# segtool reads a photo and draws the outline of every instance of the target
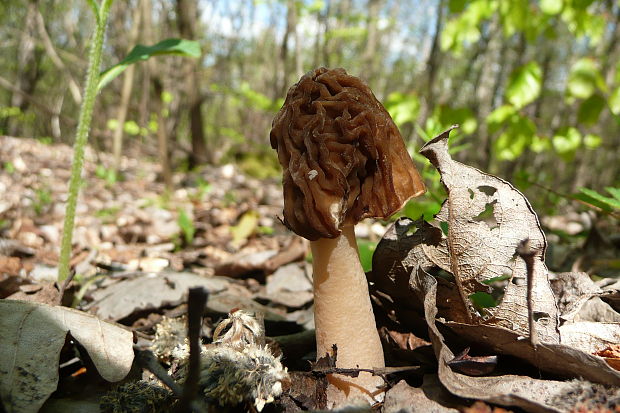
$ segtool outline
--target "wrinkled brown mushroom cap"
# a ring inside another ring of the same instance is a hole
[[[399,131],[388,113],[365,83],[341,69],[319,68],[306,74],[289,90],[284,104],[274,119],[270,136],[271,146],[278,151],[279,161],[283,168],[284,204],[284,224],[299,235],[311,240],[338,237],[342,224],[355,223],[367,217],[386,218],[400,209],[408,199],[423,194],[425,187],[407,151]]]

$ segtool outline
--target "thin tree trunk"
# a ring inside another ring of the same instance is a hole
[[[436,95],[435,91],[437,87],[436,84],[437,73],[439,70],[441,53],[439,42],[443,24],[444,8],[444,0],[440,0],[440,1],[437,7],[437,15],[431,48],[425,67],[426,78],[425,82],[424,101],[418,119],[419,125],[425,125],[427,120],[430,116],[435,105]]]
[[[301,37],[298,30],[299,10],[300,4],[295,0],[294,5],[293,23],[294,30],[293,34],[295,43],[295,74],[294,78],[297,79],[304,73],[303,64],[303,54],[301,41]]]
[[[130,65],[124,73],[123,82],[121,92],[120,104],[118,109],[117,120],[118,124],[113,136],[114,171],[119,171],[122,152],[124,126],[127,116],[131,94],[133,89],[135,68],[135,65]],[[139,32],[141,17],[141,7],[136,7],[133,14],[132,28],[129,35],[129,42],[128,53],[135,44],[136,44]]]
[[[276,87],[276,96],[284,96],[288,88],[288,85],[292,69],[291,65],[288,61],[288,45],[290,37],[295,37],[296,47],[295,51],[297,55],[298,40],[296,34],[297,9],[296,0],[287,0],[287,8],[286,27],[283,35],[280,52],[280,57],[282,70],[282,74],[279,87]],[[276,69],[274,74],[276,77],[274,84],[278,85],[278,75],[281,71]],[[295,56],[295,63],[297,67],[298,62],[297,60],[298,56]]]
[[[367,6],[368,12],[366,26],[367,24],[367,35],[365,47],[362,58],[364,62],[363,75],[368,84],[374,85],[376,74],[377,51],[379,40],[379,32],[378,28],[379,12],[382,5],[382,0],[368,0]]]
[[[187,63],[189,73],[185,85],[189,109],[191,141],[192,151],[189,158],[190,166],[196,166],[207,163],[210,160],[208,154],[205,137],[202,113],[202,104],[200,83],[200,59],[196,60],[189,60]],[[177,0],[178,27],[181,37],[192,40],[195,39],[195,21],[197,18],[197,2],[194,0]]]
[[[40,51],[38,51],[35,40],[36,28],[37,0],[31,0],[28,4],[24,24],[17,51],[17,76],[14,85],[16,89],[24,92],[25,94],[32,95],[34,91],[41,74],[39,69]],[[20,93],[13,93],[10,102],[11,106],[19,108],[22,113],[28,109],[29,101]],[[19,123],[14,121],[12,117],[9,116],[7,128],[9,135],[18,135]]]
[[[147,124],[149,116],[149,103],[151,95],[151,83],[152,63],[155,59],[150,59],[148,64],[142,65],[142,78],[141,93],[139,107],[139,125],[143,126]],[[152,19],[151,15],[152,11],[151,0],[139,0],[142,17],[142,42],[149,45],[152,44],[152,36],[151,32],[152,28]]]
[[[495,84],[497,80],[497,73],[494,71],[498,70],[496,63],[500,58],[503,41],[503,36],[501,36],[501,26],[498,18],[496,15],[490,23],[490,30],[489,40],[483,59],[480,77],[480,83],[476,90],[478,131],[477,133],[480,144],[483,149],[484,157],[479,160],[481,167],[485,170],[489,170],[492,160],[492,144],[491,139],[486,121],[487,116],[492,112],[495,90]]]
[[[51,61],[66,78],[69,86],[69,90],[75,103],[79,105],[82,100],[79,86],[63,62],[58,55],[48,34],[43,17],[38,9],[36,12],[36,19],[39,33],[46,51]]]
[[[165,186],[170,191],[173,187],[173,182],[169,159],[169,153],[168,136],[166,128],[166,119],[163,113],[164,109],[164,105],[162,97],[163,91],[163,86],[159,78],[156,76],[153,80],[154,98],[155,108],[157,115],[158,127],[157,131],[158,151],[159,159],[162,170],[162,176]]]
[[[162,99],[163,87],[163,83],[159,75],[158,63],[157,59],[149,59],[148,63],[150,74],[149,73],[153,94],[152,101],[155,107],[154,109],[157,117],[158,126],[157,130],[158,156],[162,172],[162,177],[167,189],[172,189],[172,180],[168,142],[166,119],[163,115],[163,103]],[[142,0],[142,19],[144,23],[143,28],[144,39],[147,44],[153,44],[151,12],[152,14],[152,0]]]

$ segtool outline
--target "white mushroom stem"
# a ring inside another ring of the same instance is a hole
[[[334,239],[325,238],[310,242],[313,256],[314,302],[315,324],[317,343],[317,357],[321,357],[328,353],[332,354],[332,345],[337,344],[337,359],[336,366],[340,368],[372,368],[385,366],[383,352],[372,309],[366,277],[360,262],[353,225],[343,226],[341,236]],[[341,375],[330,375],[329,382],[340,390],[340,400],[331,400],[338,397],[338,392],[328,391],[328,401],[337,404],[344,399],[350,399],[356,396],[361,396],[370,402],[383,400],[383,392],[379,387],[385,382],[378,376],[373,376],[369,373],[360,373],[359,377],[355,378]]]

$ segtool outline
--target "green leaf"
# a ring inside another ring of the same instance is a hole
[[[420,107],[420,103],[418,97],[412,94],[405,94],[397,92],[389,94],[385,102],[385,106],[395,123],[400,127],[409,122],[414,122],[417,118]]]
[[[532,141],[530,144],[530,148],[533,152],[538,153],[553,149],[552,148],[552,141],[547,138],[536,135],[532,137]]]
[[[508,85],[506,91],[506,97],[510,103],[519,109],[534,101],[539,95],[541,91],[542,71],[540,67],[537,63],[532,61],[516,69],[511,75],[508,81]]]
[[[605,87],[604,82],[594,59],[590,58],[581,58],[572,66],[568,81],[568,90],[569,94],[577,98],[586,99],[590,97],[596,90],[598,88],[604,89]]]
[[[494,150],[500,160],[516,160],[530,144],[536,135],[536,126],[532,120],[524,116],[514,115],[506,125],[503,133],[497,139],[494,143]]]
[[[594,1],[595,0],[572,0],[572,6],[577,9],[581,9],[584,10],[588,8]]]
[[[471,109],[464,107],[452,107],[448,105],[442,105],[437,108],[438,110],[437,117],[444,130],[454,124],[459,124],[459,130],[464,134],[471,134],[477,129],[477,121],[475,116]]]
[[[587,134],[586,136],[585,134],[583,141],[585,146],[589,149],[594,149],[598,148],[601,144],[602,143],[602,139],[599,135],[591,134]]]
[[[510,105],[503,105],[496,109],[487,116],[486,121],[491,128],[491,132],[497,131],[500,126],[514,115],[516,114],[516,110],[514,106]]]
[[[503,25],[502,25],[504,36],[509,37],[513,35],[517,32],[522,32],[526,31],[533,17],[532,13],[530,11],[530,0],[512,0],[510,1],[503,1],[499,2],[499,10]]]
[[[272,100],[267,96],[251,88],[250,84],[245,81],[241,83],[239,89],[235,91],[241,96],[247,100],[250,106],[261,110],[267,112],[277,112],[281,106],[283,102],[279,100]]]
[[[186,244],[190,244],[193,242],[195,233],[195,227],[193,221],[190,217],[185,210],[180,210],[178,217],[177,222],[183,234]]]
[[[360,259],[364,272],[369,272],[372,268],[372,260],[373,254],[376,248],[377,243],[366,240],[358,240],[358,248]]]
[[[98,90],[100,90],[111,81],[122,73],[129,65],[149,59],[151,57],[161,55],[176,55],[195,58],[199,58],[201,54],[200,44],[196,41],[182,39],[170,38],[151,46],[138,45],[134,47],[126,57],[119,63],[101,72],[98,86]]]
[[[586,188],[579,188],[580,192],[581,192],[601,202],[602,202],[615,209],[620,209],[620,200],[613,198],[605,196],[593,190]]]
[[[461,14],[449,20],[445,25],[440,37],[440,45],[442,50],[451,50],[457,53],[461,52],[464,44],[477,42],[481,35],[479,28],[480,23],[492,16],[497,7],[497,2],[486,0],[474,0],[469,3]]]
[[[610,109],[614,115],[620,115],[620,87],[617,87],[611,94],[609,98],[608,102]]]
[[[446,236],[448,236],[449,230],[449,223],[444,221],[441,221],[439,224],[443,234]]]
[[[258,226],[259,216],[258,212],[251,210],[242,215],[237,224],[237,225],[230,227],[230,231],[232,236],[232,245],[238,248],[255,232]]]
[[[436,214],[440,211],[442,204],[436,201],[427,199],[416,199],[407,203],[403,209],[403,215],[413,219],[418,219],[421,217],[427,221],[431,221]]]
[[[607,212],[612,212],[615,210],[620,209],[620,199],[612,198],[603,195],[593,190],[586,188],[579,188],[580,193],[574,195],[575,198],[597,207]]]
[[[462,12],[467,4],[467,0],[449,0],[448,3],[448,7],[451,13],[455,13],[454,14]]]
[[[555,15],[561,12],[564,5],[562,0],[541,0],[540,3],[540,7],[542,11],[546,14],[553,15]]]
[[[506,274],[498,276],[485,280],[483,280],[482,283],[486,285],[490,285],[496,282],[498,282],[508,280],[513,277],[509,274]]]
[[[553,147],[563,160],[568,161],[572,160],[581,143],[581,133],[575,128],[571,127],[569,128],[564,128],[557,133],[552,139]]]
[[[598,121],[600,114],[607,103],[605,99],[598,93],[594,94],[585,100],[581,102],[578,111],[578,122],[586,124],[594,124]]]
[[[496,300],[494,299],[492,295],[485,292],[479,292],[481,291],[468,295],[473,304],[477,308],[487,308],[496,307],[498,304]]]
[[[606,190],[616,199],[620,201],[620,188],[610,187],[605,187]]]

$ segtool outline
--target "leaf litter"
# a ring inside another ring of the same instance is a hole
[[[381,412],[457,411],[476,400],[533,411],[569,411],[573,408],[612,406],[619,398],[608,385],[618,386],[617,356],[619,287],[612,278],[593,282],[585,272],[550,273],[545,265],[546,240],[537,217],[525,197],[505,181],[452,160],[447,153],[448,130],[421,150],[438,169],[449,196],[432,223],[403,218],[395,222],[377,245],[368,277],[387,356],[394,366],[420,364],[420,370],[393,370],[387,375],[389,388]],[[128,327],[105,323],[111,330],[132,328],[139,348],[147,346],[158,336],[183,338],[185,334],[168,334],[158,326],[183,323],[187,288],[202,286],[210,293],[202,326],[202,339],[208,343],[219,320],[236,307],[263,315],[271,348],[294,359],[283,358],[284,365],[294,366],[289,387],[275,405],[275,411],[320,410],[324,389],[316,372],[308,371],[312,353],[311,273],[304,261],[308,245],[286,232],[277,219],[283,201],[278,180],[262,182],[241,174],[232,165],[205,169],[178,185],[183,188],[163,197],[163,187],[156,182],[157,166],[124,158],[123,178],[112,185],[96,177],[97,170],[112,164],[108,156],[87,152],[86,185],[80,207],[72,265],[78,274],[64,297],[99,318],[62,307],[42,306],[47,319],[70,311],[70,328],[60,327],[53,335],[68,334],[89,351],[106,353],[94,366],[108,381],[120,380],[99,365],[117,363],[114,347],[97,350],[105,341],[90,335],[92,321],[75,320],[75,312],[91,320],[117,320]],[[0,187],[7,195],[0,199],[0,293],[5,297],[56,303],[62,291],[45,274],[55,272],[71,150],[61,145],[46,146],[29,139],[2,138],[0,161],[18,166],[10,173],[0,169]],[[43,348],[5,342],[29,358],[35,350],[47,358],[35,375],[41,381],[25,394],[32,394],[23,411],[35,411],[55,389],[59,389],[46,405],[69,403],[76,397],[59,390],[68,379],[83,383],[88,375],[64,375],[67,344],[57,339],[55,346]],[[527,266],[515,251],[518,243],[528,238],[533,252],[533,307],[527,301]],[[355,229],[357,233],[374,236],[380,223],[370,222]],[[530,340],[529,313],[535,316],[536,346]],[[121,351],[126,361],[134,357],[129,343]],[[476,404],[466,411],[487,411],[488,405]],[[13,388],[2,383],[3,402]],[[41,306],[23,301],[0,301],[27,306]],[[111,387],[106,384],[94,391],[98,396]]]

